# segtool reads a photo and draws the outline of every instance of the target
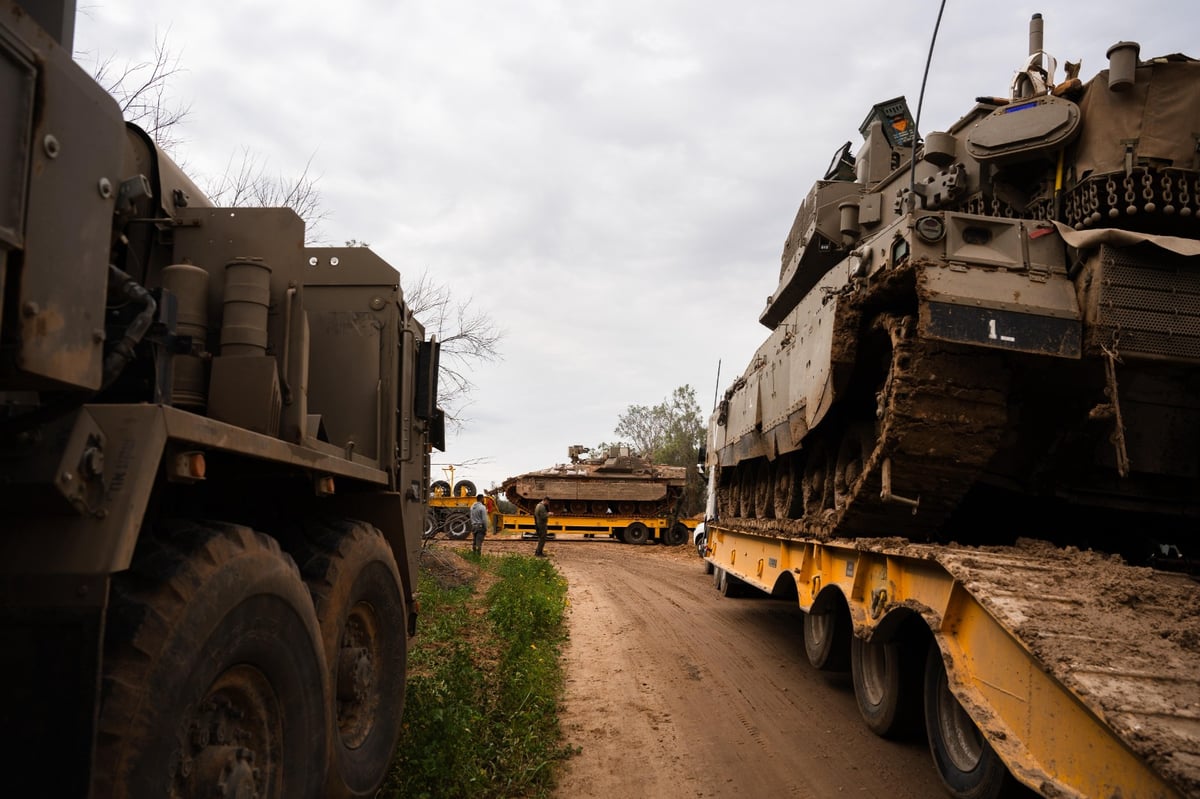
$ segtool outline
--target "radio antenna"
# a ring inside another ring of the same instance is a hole
[[[910,159],[910,201],[912,205],[911,210],[915,210],[916,202],[915,182],[916,150],[921,128],[920,127],[922,108],[931,61],[946,2],[946,0],[941,0],[938,13],[929,48],[921,85],[914,125],[914,134],[912,139]]]

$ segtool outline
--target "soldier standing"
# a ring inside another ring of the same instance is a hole
[[[535,552],[535,557],[546,557],[543,551],[547,536],[547,530],[549,511],[549,498],[545,497],[536,506],[534,512],[535,529],[537,534],[538,542]]]
[[[473,535],[473,552],[478,555],[482,553],[482,547],[487,528],[487,510],[484,504],[484,495],[480,493],[470,508],[469,514]]]

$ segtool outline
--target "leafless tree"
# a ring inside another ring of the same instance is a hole
[[[472,365],[500,360],[499,346],[504,334],[487,313],[473,306],[473,297],[452,291],[449,285],[436,281],[425,268],[414,280],[402,281],[405,299],[414,314],[425,326],[427,335],[435,335],[442,346],[439,375],[439,402],[446,414],[447,421],[459,429],[466,420],[464,414],[475,386],[470,376]]]
[[[180,57],[167,46],[167,34],[156,36],[152,59],[119,65],[113,55],[98,61],[92,75],[117,101],[126,120],[136,124],[148,133],[158,146],[176,161],[180,160],[178,151],[185,140],[178,134],[190,111],[190,107],[173,98],[170,92],[171,80],[184,71],[179,65]],[[320,235],[320,225],[329,215],[322,206],[316,178],[311,175],[312,156],[298,177],[268,174],[266,162],[247,148],[243,148],[239,157],[231,156],[222,175],[207,181],[202,177],[197,181],[215,205],[227,207],[290,207],[305,221],[306,243],[313,245],[325,244]]]
[[[231,156],[222,175],[204,188],[214,205],[223,207],[290,207],[305,221],[306,243],[313,245],[323,244],[319,231],[320,225],[329,215],[324,208],[317,185],[319,178],[311,177],[312,156],[298,177],[288,178],[281,174],[273,176],[268,174],[265,163],[247,148],[243,148],[238,162]]]
[[[180,125],[190,113],[190,108],[168,94],[168,86],[172,79],[183,71],[179,64],[179,56],[167,48],[167,35],[156,36],[153,56],[150,60],[126,63],[118,68],[113,55],[98,61],[93,70],[93,76],[117,101],[125,119],[142,127],[160,147],[169,153],[173,153],[183,141],[178,135]]]

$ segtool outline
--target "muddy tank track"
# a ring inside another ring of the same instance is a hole
[[[1007,399],[1009,377],[1001,355],[920,338],[915,333],[916,321],[911,317],[880,316],[873,327],[888,334],[892,353],[886,377],[875,383],[874,419],[831,415],[809,435],[815,442],[799,455],[804,459],[802,483],[805,513],[797,518],[770,518],[772,502],[760,500],[774,489],[770,469],[754,482],[760,510],[750,519],[743,513],[735,526],[820,539],[893,536],[933,541],[966,492],[975,484],[1000,444],[1008,422]],[[885,476],[890,478],[890,495],[883,494]],[[821,463],[814,462],[822,451],[828,453]],[[726,509],[736,504],[726,496]]]

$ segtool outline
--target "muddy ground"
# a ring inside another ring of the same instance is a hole
[[[567,763],[555,796],[564,797],[807,797],[813,799],[842,796],[924,799],[944,795],[924,739],[899,743],[884,741],[868,731],[859,716],[849,675],[829,675],[812,669],[805,657],[801,633],[802,615],[794,603],[766,598],[721,598],[691,547],[626,546],[608,540],[561,540],[546,545],[553,563],[569,581],[569,641],[565,649],[567,681],[562,724],[566,742],[582,750]],[[487,540],[487,551],[532,551],[533,542]]]

